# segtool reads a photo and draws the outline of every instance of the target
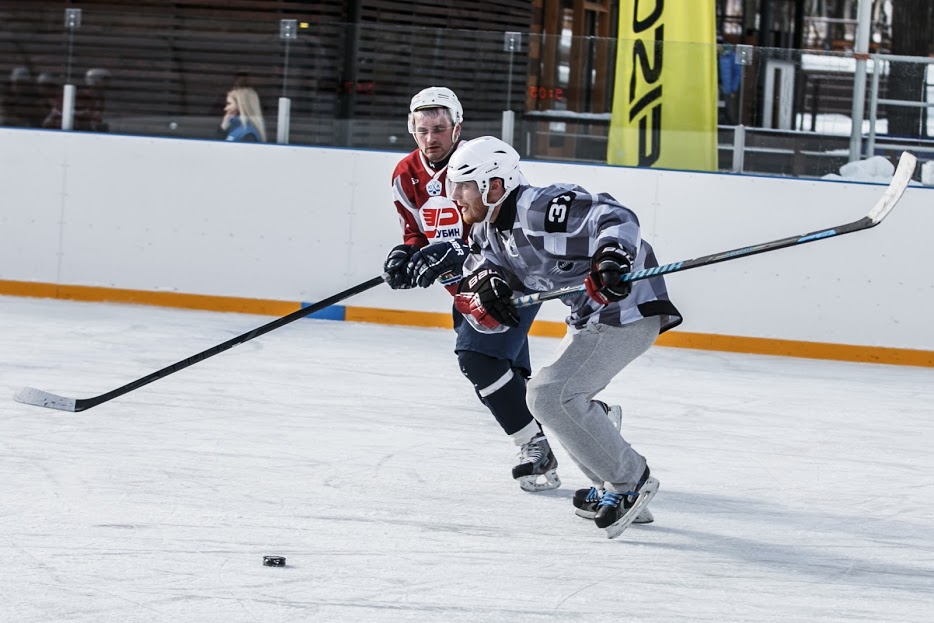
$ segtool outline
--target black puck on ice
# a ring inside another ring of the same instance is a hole
[[[275,556],[267,555],[269,556],[264,556],[263,561],[264,566],[277,567],[284,567],[286,564],[286,558],[282,556]]]

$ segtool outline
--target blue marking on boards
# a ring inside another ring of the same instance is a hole
[[[308,315],[306,318],[343,321],[345,320],[345,306],[331,306]],[[303,309],[313,305],[313,303],[303,302],[302,301],[301,306]]]

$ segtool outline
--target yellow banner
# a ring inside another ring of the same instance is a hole
[[[616,75],[607,159],[610,164],[690,170],[717,170],[717,67],[715,29],[715,0],[621,0]]]

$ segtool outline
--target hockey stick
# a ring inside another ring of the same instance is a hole
[[[29,387],[22,388],[14,397],[16,401],[27,404],[72,412],[83,411],[128,393],[172,374],[292,322],[328,307],[340,301],[370,289],[384,282],[384,278],[380,276],[367,281],[252,330],[120,387],[95,397],[80,399],[68,398]]]
[[[915,171],[917,158],[909,152],[903,152],[892,180],[881,198],[866,216],[856,221],[835,227],[727,251],[640,270],[622,275],[620,281],[629,282],[641,280],[664,274],[677,272],[803,244],[863,230],[876,226],[888,215],[903,195]],[[526,307],[545,301],[577,294],[586,290],[584,284],[563,287],[549,291],[514,297],[513,302],[518,307]]]

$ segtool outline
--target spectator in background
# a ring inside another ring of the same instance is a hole
[[[10,79],[10,86],[4,98],[3,107],[3,123],[8,126],[35,127],[58,129],[62,128],[63,112],[63,86],[59,77],[51,72],[42,72],[34,84],[31,79],[31,74],[27,68],[21,67],[13,70]],[[108,124],[102,119],[105,106],[104,92],[110,77],[110,72],[103,69],[89,69],[85,77],[85,86],[78,88],[75,95],[74,114],[72,126],[75,130],[90,131],[108,131]]]
[[[217,87],[219,89],[226,89],[230,90],[240,88],[247,88],[245,87],[255,88],[248,72],[244,70],[240,70],[235,73],[231,83],[224,83]],[[211,109],[212,111],[225,108],[226,102],[226,91],[221,90],[212,105]]]
[[[37,90],[30,71],[25,67],[16,67],[11,72],[6,91],[4,92],[2,104],[0,104],[2,125],[13,127],[40,127],[44,116],[39,106],[39,99]]]
[[[85,86],[77,91],[74,129],[79,130],[101,132],[109,132],[109,124],[103,120],[104,112],[106,108],[106,91],[110,84],[111,74],[107,69],[93,68],[87,71],[85,75]]]
[[[723,122],[729,125],[735,125],[739,123],[738,94],[741,86],[742,74],[742,66],[738,64],[733,44],[724,42],[722,37],[718,37],[718,78],[720,97],[724,103],[723,116]]]
[[[255,90],[249,87],[237,87],[227,93],[224,115],[220,129],[227,141],[246,142],[266,142],[266,134],[263,116],[259,98]]]
[[[61,79],[55,74],[48,72],[42,72],[37,79],[39,107],[42,115],[41,127],[49,129],[60,129],[62,125],[63,95],[63,85]]]

